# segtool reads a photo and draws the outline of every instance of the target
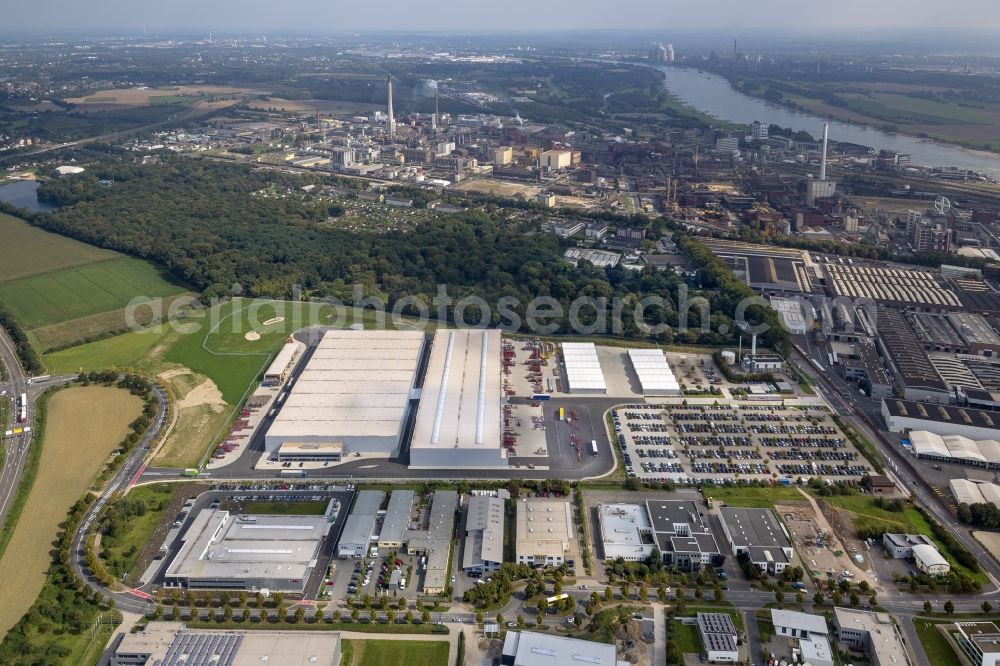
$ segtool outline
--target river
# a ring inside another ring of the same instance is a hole
[[[877,149],[887,149],[909,154],[913,164],[922,166],[953,167],[978,171],[992,178],[1000,178],[1000,155],[968,150],[906,135],[886,132],[862,125],[824,119],[810,114],[792,110],[749,96],[734,89],[724,77],[698,70],[680,67],[657,67],[666,74],[665,85],[681,102],[702,112],[726,121],[748,125],[756,120],[798,130],[804,130],[818,138],[822,136],[823,124],[829,122],[831,140],[860,144]]]
[[[38,182],[33,180],[19,180],[0,187],[0,201],[36,212],[54,210],[56,206],[40,201],[37,196]]]

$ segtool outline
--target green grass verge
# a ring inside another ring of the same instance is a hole
[[[913,620],[919,639],[927,658],[928,663],[938,666],[962,666],[961,661],[947,640],[938,629],[938,625],[948,623],[948,621],[935,621],[917,618]]]
[[[696,625],[685,624],[678,620],[674,620],[671,632],[682,653],[701,654],[702,648]]]
[[[162,519],[164,511],[180,487],[178,484],[161,483],[134,487],[126,498],[131,502],[144,501],[146,506],[145,514],[138,516],[132,516],[124,522],[122,531],[113,539],[106,537],[102,539],[101,548],[107,568],[117,577],[129,573],[134,578],[143,572],[132,571],[141,553]]]
[[[713,502],[722,502],[729,506],[753,508],[772,508],[775,502],[786,501],[805,501],[805,499],[795,486],[748,487],[736,486],[706,486],[702,486],[702,493],[706,498],[712,498]]]
[[[0,284],[0,301],[25,328],[31,329],[123,308],[136,296],[161,297],[182,293],[184,289],[167,281],[153,264],[130,257],[122,257],[32,276]]]
[[[340,664],[354,664],[358,666],[385,666],[389,664],[405,664],[409,666],[448,666],[449,644],[443,641],[401,641],[348,639],[343,642],[350,645],[350,660],[347,659],[346,648]]]

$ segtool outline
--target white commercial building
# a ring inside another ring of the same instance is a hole
[[[918,570],[931,576],[939,576],[948,574],[950,571],[950,565],[934,545],[922,544],[912,546],[912,550],[913,560]]]
[[[915,455],[919,458],[935,460],[991,469],[1000,469],[1000,442],[993,439],[973,440],[959,434],[941,435],[925,430],[911,431],[909,436]]]
[[[555,635],[522,631],[508,631],[505,637],[500,663],[507,666],[614,666],[618,664],[615,645]]]
[[[951,479],[950,484],[951,491],[957,504],[993,504],[1000,507],[1000,485],[988,482],[977,482],[966,479]]]
[[[670,368],[663,351],[659,349],[630,349],[627,353],[638,378],[643,395],[654,396],[677,396],[681,394],[679,383]]]
[[[569,393],[586,394],[606,394],[607,388],[594,343],[572,342],[562,342],[561,347]]]
[[[215,509],[203,509],[193,518],[183,536],[182,544],[164,575],[167,585],[206,589],[232,589],[252,591],[267,589],[295,592],[302,592],[319,556],[320,548],[332,525],[328,517],[334,501],[332,499],[324,516],[280,515],[233,515],[226,511]]]
[[[424,333],[417,331],[378,331],[332,330],[325,333],[280,409],[265,437],[266,452],[275,452],[285,443],[341,443],[340,455],[357,452],[390,456],[398,453],[402,431],[411,399],[415,398],[416,371],[425,345]]]
[[[502,343],[500,331],[495,329],[447,330],[439,329],[434,336],[410,447],[410,467],[415,468],[459,468],[464,469],[507,467],[506,453],[502,446]]]
[[[541,153],[539,161],[540,168],[552,171],[570,167],[572,163],[572,152],[569,150],[549,150]]]
[[[599,504],[597,508],[605,561],[612,561],[620,558],[626,561],[647,561],[655,546],[652,526],[644,506],[629,504]]]
[[[804,662],[813,666],[833,666],[832,650],[827,636],[828,632],[825,620],[822,616],[799,612],[776,609],[771,609],[771,616],[775,635],[798,640],[799,646]]]
[[[569,502],[562,499],[545,499],[525,498],[517,503],[515,554],[517,563],[523,563],[533,566],[558,566],[570,560],[570,546],[575,540],[571,510]]]
[[[912,662],[899,632],[891,616],[886,613],[879,613],[836,607],[834,611],[834,625],[837,631],[837,638],[845,646],[852,649],[866,652],[873,666],[910,666]]]

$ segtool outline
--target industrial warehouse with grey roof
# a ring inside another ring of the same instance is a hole
[[[358,493],[355,500],[354,505],[342,531],[337,548],[338,558],[358,558],[366,556],[374,531],[378,513],[384,498],[384,493],[380,491],[366,490]]]
[[[646,506],[656,543],[666,564],[672,564],[683,570],[696,571],[705,566],[721,566],[725,560],[717,541],[703,522],[695,502],[690,500],[646,500]]]
[[[793,551],[789,538],[772,510],[747,508],[723,507],[719,514],[722,527],[734,555],[747,557],[759,568],[770,573],[781,573],[791,560]]]
[[[191,588],[254,590],[265,589],[299,592],[303,590],[332,524],[329,517],[334,503],[331,499],[324,516],[277,515],[235,515],[223,510],[205,508],[195,516],[183,536],[183,543],[165,573],[166,584]]]
[[[399,548],[403,546],[406,540],[404,537],[409,527],[415,493],[411,490],[394,490],[391,494],[388,506],[384,516],[378,539],[378,548]]]
[[[452,490],[436,490],[431,503],[428,530],[418,532],[410,537],[407,549],[410,554],[427,556],[426,567],[422,589],[423,594],[439,594],[445,590],[449,576],[448,567],[455,521],[455,513],[458,507],[458,493]]]
[[[466,571],[491,571],[499,569],[503,560],[505,502],[502,498],[483,495],[473,495],[468,501],[465,513],[465,536],[463,544],[462,569]]]

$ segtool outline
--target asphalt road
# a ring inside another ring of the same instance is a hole
[[[28,378],[20,366],[12,343],[4,330],[0,329],[0,361],[4,369],[3,375],[6,381],[0,381],[0,392],[6,392],[0,399],[9,401],[10,406],[9,423],[0,423],[0,432],[12,429],[15,425],[28,428],[34,424],[35,402],[42,393],[49,388],[63,384],[71,380],[74,376],[49,377],[39,381]],[[20,484],[34,434],[30,432],[12,436],[3,442],[6,450],[3,466],[0,470],[0,525],[6,519]],[[18,396],[23,393],[27,395],[27,422],[23,424],[16,423],[17,417],[16,403]]]

